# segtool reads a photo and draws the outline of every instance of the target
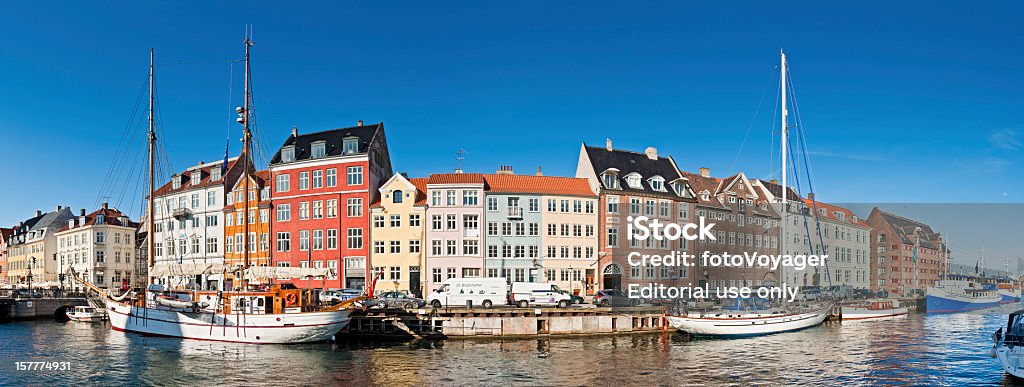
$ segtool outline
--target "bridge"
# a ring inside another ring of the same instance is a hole
[[[45,318],[52,318],[62,321],[67,320],[65,313],[75,306],[88,306],[90,302],[84,297],[50,297],[28,298],[16,298],[9,297],[5,298],[0,298],[0,321],[23,320]]]

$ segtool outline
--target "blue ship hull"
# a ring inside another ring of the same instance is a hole
[[[953,313],[970,311],[984,309],[999,306],[1002,300],[990,302],[969,302],[931,295],[926,296],[926,313],[934,314],[937,313]]]
[[[1020,301],[1020,298],[1007,295],[1003,294],[1001,294],[1002,299],[999,304],[1006,304],[1018,302]]]

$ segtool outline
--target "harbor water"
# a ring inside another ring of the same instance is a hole
[[[728,340],[695,339],[679,334],[639,334],[615,336],[514,339],[456,339],[440,341],[399,342],[364,339],[331,343],[292,345],[248,345],[148,337],[111,331],[108,325],[70,322],[35,321],[0,324],[0,385],[180,385],[425,385],[725,385],[855,385],[878,384],[919,385],[1009,385],[1022,382],[1002,372],[996,362],[985,353],[991,346],[990,334],[1005,322],[1005,315],[1021,306],[1014,304],[983,311],[945,315],[912,314],[905,319],[841,324],[831,323],[801,331],[761,337]],[[16,362],[68,362],[70,370],[17,370]]]

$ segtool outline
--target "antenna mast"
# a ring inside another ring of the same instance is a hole
[[[156,139],[154,120],[154,51],[151,47],[150,54],[149,78],[148,139],[149,173],[149,197],[147,209],[147,253],[150,268],[154,266],[154,240],[155,236],[154,217],[154,170],[155,166],[154,147]],[[152,283],[153,277],[149,277],[149,283]]]

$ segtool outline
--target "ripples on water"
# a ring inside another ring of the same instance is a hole
[[[694,339],[681,335],[636,335],[506,340],[486,339],[383,343],[366,340],[352,340],[334,344],[260,346],[145,337],[111,331],[107,325],[43,321],[0,324],[0,385],[36,385],[78,383],[109,385],[244,384],[305,385],[508,385],[723,385],[853,385],[876,384],[917,385],[1010,385],[1021,381],[1004,374],[986,353],[991,344],[990,335],[1016,306],[1009,306],[984,312],[935,316],[913,315],[901,320],[824,325],[802,331],[755,338],[728,340]],[[73,371],[16,371],[15,361],[64,361],[72,363]]]

